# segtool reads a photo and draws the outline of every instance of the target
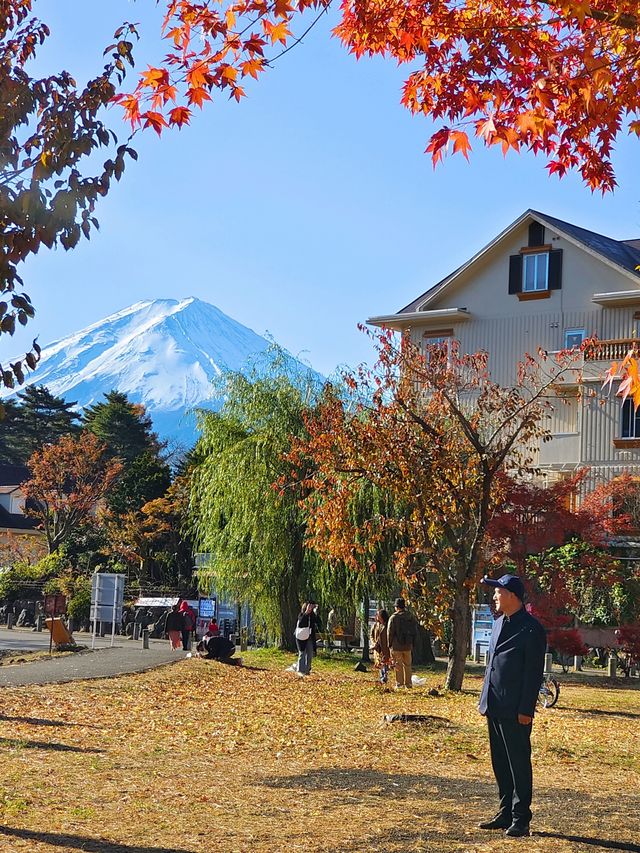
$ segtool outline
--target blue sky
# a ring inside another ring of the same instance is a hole
[[[356,326],[370,315],[395,311],[456,267],[530,206],[620,239],[640,236],[640,211],[637,162],[639,144],[624,136],[614,159],[620,188],[611,196],[592,195],[576,176],[548,179],[543,159],[474,147],[470,164],[456,155],[434,170],[424,150],[433,125],[421,118],[414,118],[400,106],[400,88],[407,71],[383,60],[354,60],[330,34],[330,15],[259,81],[247,87],[249,96],[239,106],[221,97],[195,118],[191,127],[157,138],[150,130],[133,141],[140,157],[97,210],[102,230],[71,253],[45,250],[24,269],[24,277],[39,314],[27,330],[44,343],[78,329],[136,301],[147,298],[196,296],[210,302],[259,333],[269,332],[294,354],[302,354],[318,370],[329,375],[337,366],[371,359],[370,345]],[[53,32],[42,61],[50,69],[68,68],[80,82],[102,65],[101,53],[122,20],[140,21],[143,39],[137,50],[140,67],[159,59],[164,51],[158,36],[160,15],[153,0],[37,0],[35,8]],[[28,344],[28,334],[0,344],[0,357],[15,355]]]

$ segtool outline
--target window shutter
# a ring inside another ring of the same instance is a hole
[[[528,247],[535,247],[544,245],[544,226],[537,222],[532,222],[529,226],[529,234]]]
[[[562,283],[562,256],[563,252],[562,248],[557,250],[552,250],[549,254],[549,265],[548,284],[549,290],[557,290],[561,289]]]
[[[509,294],[515,294],[522,291],[522,265],[523,263],[521,255],[515,255],[509,257],[509,283],[508,290]]]

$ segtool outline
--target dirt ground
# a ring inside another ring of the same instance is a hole
[[[426,673],[426,687],[398,693],[380,691],[369,674],[354,673],[349,664],[318,660],[308,680],[284,670],[293,657],[255,652],[245,656],[243,668],[192,659],[142,675],[42,687],[3,688],[0,692],[0,746],[3,770],[0,785],[0,851],[83,851],[94,853],[219,853],[283,851],[346,853],[353,851],[474,851],[532,851],[550,853],[640,850],[640,683],[565,681],[557,707],[539,712],[534,725],[534,833],[530,839],[506,840],[501,833],[477,830],[477,822],[496,813],[497,797],[489,763],[485,723],[476,710],[480,679],[469,675],[463,694],[428,695],[442,684],[442,672]],[[433,719],[421,724],[383,723],[383,715],[404,712],[428,715]]]

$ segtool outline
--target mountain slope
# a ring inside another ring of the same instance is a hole
[[[185,415],[190,408],[200,405],[214,405],[211,383],[224,369],[239,370],[245,368],[251,359],[265,352],[271,346],[267,340],[231,318],[212,305],[192,297],[180,300],[165,299],[139,302],[80,331],[43,348],[41,360],[35,372],[29,375],[27,382],[46,385],[52,393],[77,402],[80,409],[99,401],[103,394],[113,389],[126,393],[132,401],[145,404],[161,437],[170,437],[189,444],[195,439],[194,419]]]

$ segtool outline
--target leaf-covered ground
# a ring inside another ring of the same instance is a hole
[[[475,711],[480,679],[470,675],[463,695],[429,696],[428,690],[442,684],[442,673],[427,674],[427,685],[410,693],[380,692],[369,674],[354,674],[349,666],[317,660],[314,675],[304,680],[283,669],[293,658],[256,652],[246,655],[243,669],[192,659],[145,674],[109,680],[0,690],[0,746],[3,767],[0,783],[0,850],[36,853],[83,850],[92,853],[145,853],[265,851],[453,851],[640,851],[638,816],[640,812],[640,685],[610,684],[602,678],[592,684],[564,683],[558,708],[540,712],[534,725],[535,835],[527,840],[511,840],[475,829],[478,821],[495,813],[496,795],[489,763],[484,721]],[[383,714],[412,712],[434,716],[427,724],[383,724]]]

